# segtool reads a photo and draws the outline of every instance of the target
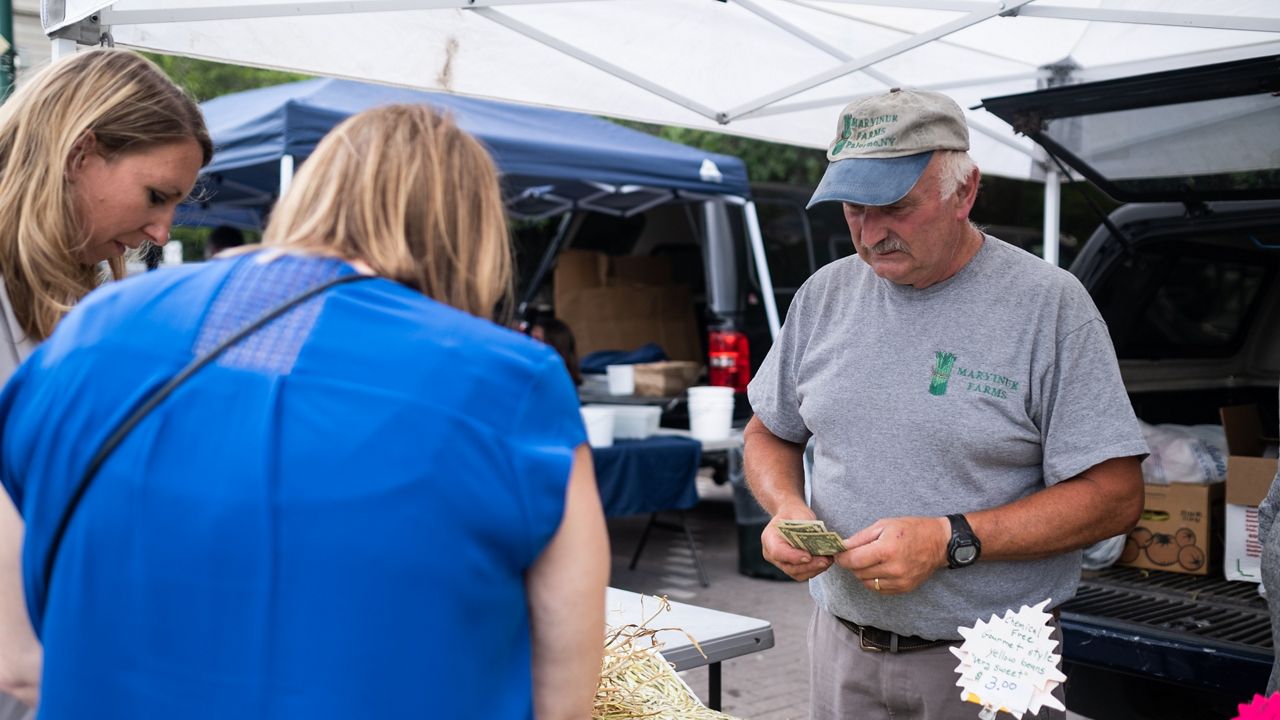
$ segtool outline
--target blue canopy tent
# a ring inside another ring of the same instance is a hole
[[[336,79],[316,79],[242,92],[213,99],[201,105],[217,150],[212,162],[202,173],[202,188],[197,201],[184,206],[178,220],[184,224],[208,225],[224,223],[254,228],[291,177],[293,164],[307,158],[325,134],[346,117],[375,106],[396,103],[426,104],[449,114],[490,150],[502,174],[507,210],[515,217],[546,217],[577,208],[626,216],[672,200],[727,196],[745,199],[750,196],[745,165],[738,159],[677,144],[590,115]]]

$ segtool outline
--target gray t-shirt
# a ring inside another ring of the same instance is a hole
[[[819,519],[846,537],[882,518],[911,515],[940,516],[1000,506],[1077,475],[1107,459],[1145,454],[1148,450],[1124,388],[1107,329],[1086,291],[1072,275],[988,235],[976,256],[952,278],[922,290],[882,280],[856,255],[821,268],[797,293],[779,337],[750,386],[748,395],[757,418],[776,436],[796,443],[815,438],[811,504]],[[956,627],[1050,598],[1055,606],[1074,595],[1079,579],[1079,551],[1039,561],[983,561],[963,570],[941,570],[910,594],[884,596],[869,590],[838,565],[810,582],[818,606],[854,622],[924,638],[959,638]]]

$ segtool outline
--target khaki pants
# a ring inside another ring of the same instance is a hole
[[[824,610],[816,607],[809,628],[810,663],[810,716],[812,720],[976,720],[980,707],[962,701],[956,668],[960,661],[944,646],[900,653],[872,652],[861,650],[859,637]],[[1065,713],[1043,707],[1035,720],[1064,720]],[[1063,695],[1060,686],[1054,693],[1061,702]],[[1060,630],[1055,630],[1054,639],[1061,640]]]

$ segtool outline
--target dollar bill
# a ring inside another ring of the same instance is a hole
[[[837,534],[829,531],[821,520],[809,521],[784,520],[779,522],[777,527],[780,533],[792,546],[815,555],[834,555],[842,552],[846,549],[842,538]]]
[[[803,530],[810,530],[824,532],[828,531],[823,520],[797,520],[785,519],[779,521],[778,527],[784,527]]]

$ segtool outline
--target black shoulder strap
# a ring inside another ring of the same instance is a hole
[[[72,518],[90,484],[105,461],[137,424],[184,382],[227,350],[291,309],[332,288],[339,285],[371,279],[376,276],[359,274],[341,276],[319,284],[279,304],[239,330],[204,355],[196,358],[152,394],[116,427],[94,454],[63,510],[45,557],[43,576],[43,586],[41,614],[49,596],[51,579],[61,543]]]

